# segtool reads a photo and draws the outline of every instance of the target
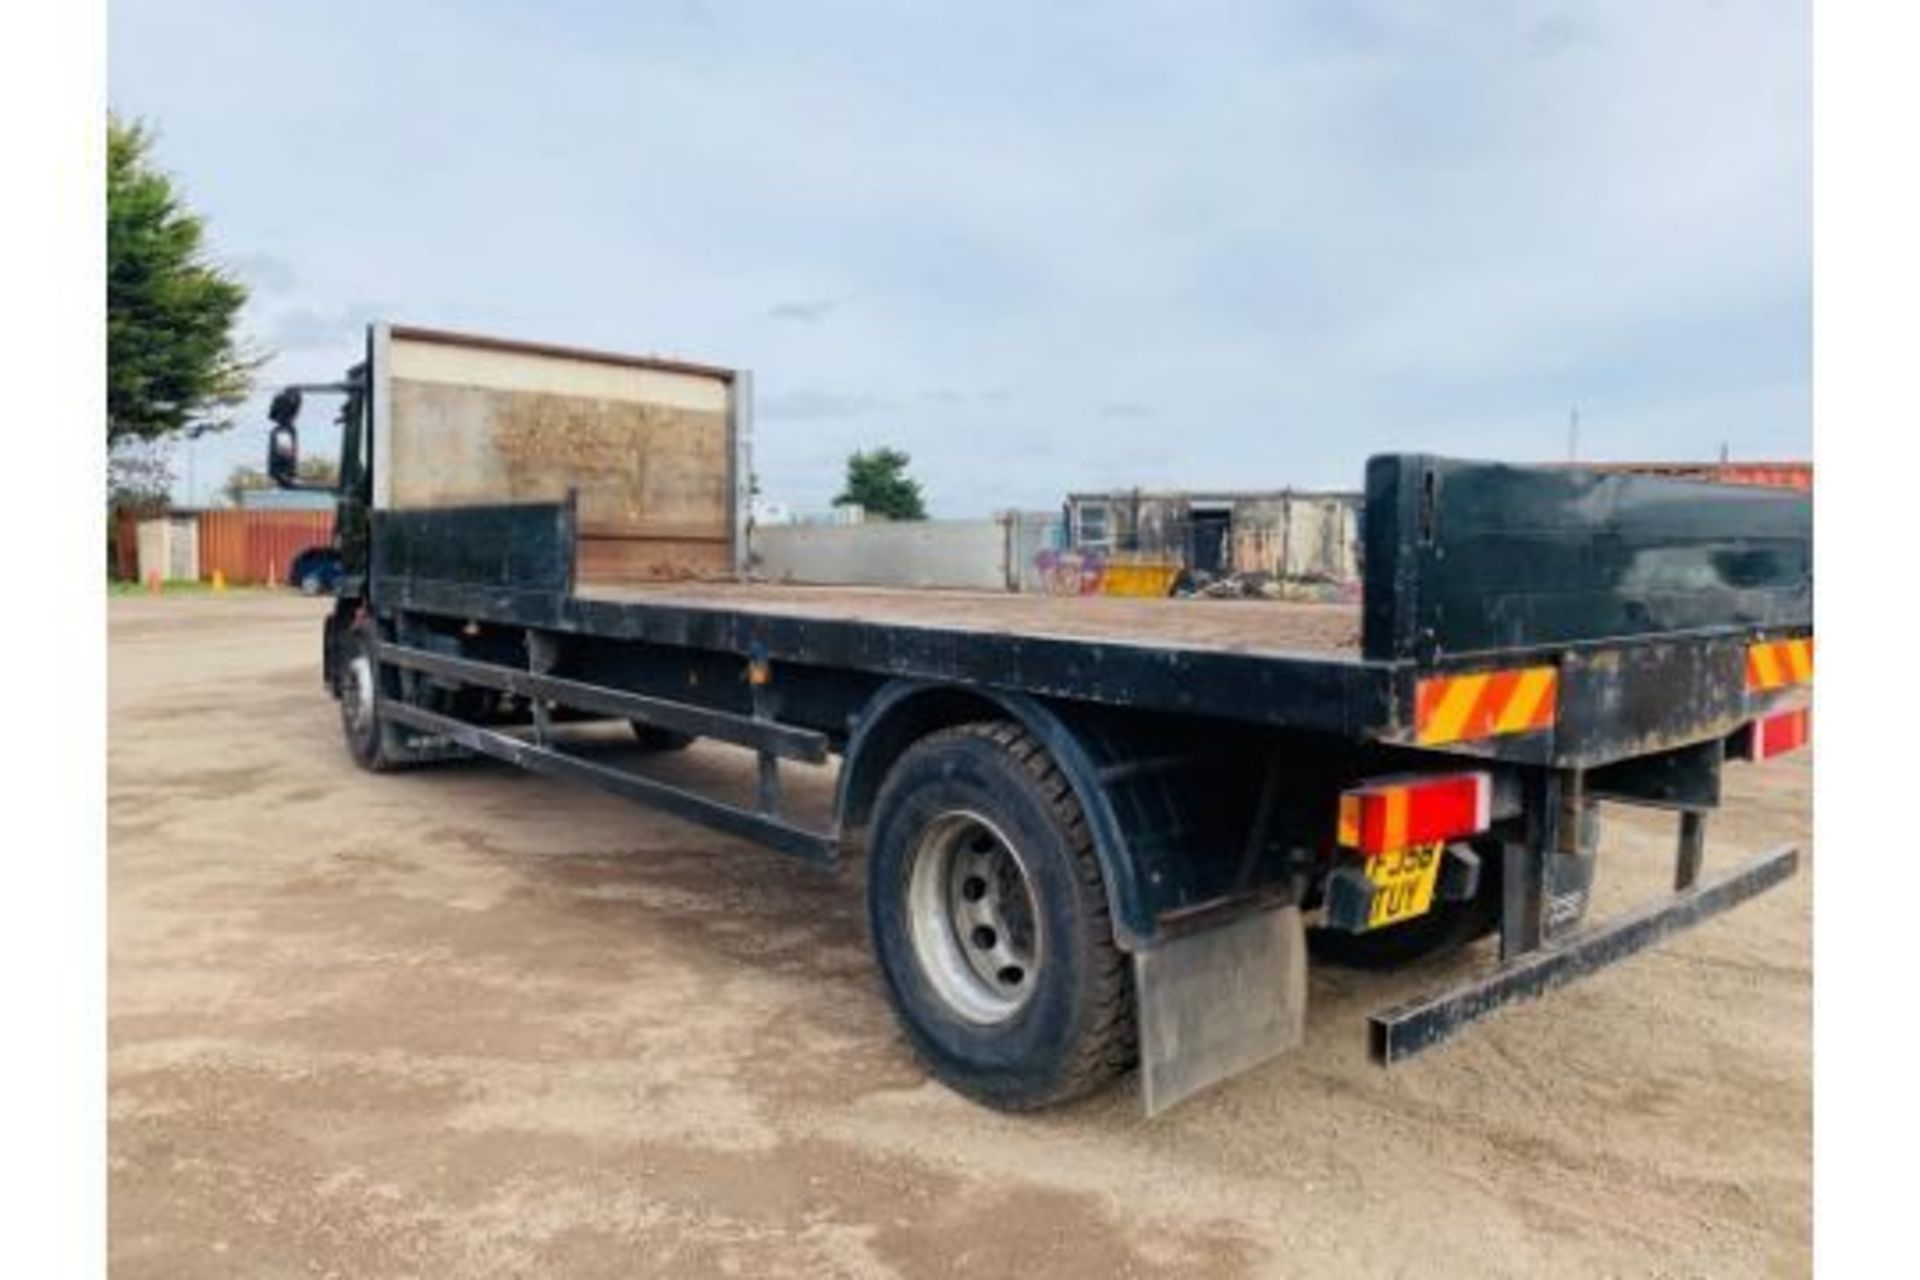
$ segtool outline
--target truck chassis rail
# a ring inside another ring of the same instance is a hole
[[[1595,972],[1730,909],[1789,879],[1798,869],[1799,849],[1782,845],[1729,872],[1609,922],[1577,930],[1507,962],[1485,975],[1442,993],[1418,998],[1369,1017],[1370,1058],[1384,1066],[1392,1066],[1441,1042],[1468,1025],[1511,1003],[1534,998]]]

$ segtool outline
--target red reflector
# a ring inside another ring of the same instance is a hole
[[[1802,708],[1767,717],[1753,723],[1748,739],[1747,759],[1755,761],[1766,760],[1804,747],[1811,742],[1811,708]]]
[[[1491,775],[1480,771],[1442,776],[1378,780],[1340,796],[1338,843],[1371,856],[1429,843],[1454,839],[1484,831],[1490,823]]]

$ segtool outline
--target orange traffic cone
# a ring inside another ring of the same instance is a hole
[[[149,593],[156,595],[160,594],[162,589],[162,579],[159,569],[150,570],[147,582]]]

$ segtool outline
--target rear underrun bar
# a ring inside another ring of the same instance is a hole
[[[1576,931],[1512,960],[1484,976],[1440,994],[1418,998],[1369,1018],[1369,1055],[1380,1065],[1393,1065],[1439,1043],[1461,1029],[1508,1004],[1537,997],[1601,969],[1725,911],[1789,879],[1798,869],[1799,849],[1783,845],[1727,873],[1607,923]]]

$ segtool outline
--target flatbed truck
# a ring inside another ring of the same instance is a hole
[[[1366,465],[1360,607],[785,586],[752,580],[747,555],[751,377],[722,367],[378,323],[341,382],[286,388],[273,400],[269,472],[295,486],[303,398],[333,394],[342,435],[335,535],[343,572],[321,639],[321,668],[353,760],[375,773],[476,755],[591,784],[829,869],[863,852],[869,939],[900,1029],[934,1076],[965,1095],[1004,1110],[1034,1109],[1083,1095],[1136,1068],[1149,1114],[1286,1051],[1303,1038],[1309,962],[1403,966],[1494,935],[1498,959],[1481,975],[1369,1018],[1370,1055],[1390,1066],[1510,1002],[1543,994],[1734,906],[1794,874],[1799,851],[1782,845],[1708,875],[1704,838],[1727,762],[1771,757],[1808,742],[1812,668],[1811,512],[1806,495],[1589,470],[1387,454]],[[1588,922],[1603,799],[1675,814],[1673,893],[1612,920]],[[697,739],[738,747],[756,763],[751,804],[667,782],[645,759]],[[783,795],[782,764],[839,762],[831,817],[804,822]],[[627,721],[629,746],[613,753],[581,721]]]

